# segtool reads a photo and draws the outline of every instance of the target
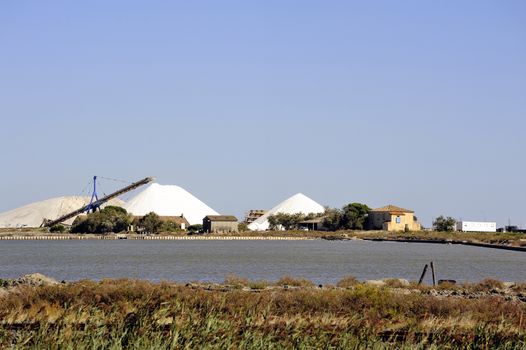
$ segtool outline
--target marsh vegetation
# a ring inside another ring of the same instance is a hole
[[[499,281],[485,281],[475,285],[446,286],[436,289],[426,286],[385,284],[378,286],[362,283],[351,277],[346,277],[336,286],[315,286],[309,281],[287,277],[273,283],[262,281],[255,282],[230,275],[221,285],[157,283],[134,280],[81,281],[73,283],[35,286],[19,285],[0,294],[0,348],[112,348],[116,349],[219,348],[259,349],[278,348],[337,348],[354,349],[366,347],[379,349],[402,348],[458,348],[503,349],[524,348],[526,344],[526,306],[520,299],[526,288],[522,285],[510,286],[508,292]],[[455,296],[444,297],[446,291],[455,292]]]

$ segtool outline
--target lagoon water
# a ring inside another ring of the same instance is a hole
[[[37,272],[62,280],[117,278],[135,278],[156,281],[165,280],[182,282],[199,281],[222,282],[227,275],[233,274],[253,280],[275,280],[284,275],[303,277],[322,284],[335,283],[344,276],[352,275],[360,279],[403,278],[417,281],[424,265],[430,261],[434,261],[438,279],[454,279],[458,281],[478,281],[488,277],[506,281],[526,281],[526,253],[458,245],[389,242],[312,240],[308,241],[140,241],[120,240],[114,241],[88,240],[74,241],[0,241],[0,278],[15,278],[25,274]]]

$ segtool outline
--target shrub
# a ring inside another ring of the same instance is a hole
[[[56,232],[61,233],[65,232],[66,229],[64,225],[58,224],[57,225],[53,225],[49,230],[51,232]]]
[[[225,285],[238,286],[247,286],[250,284],[249,280],[232,274],[230,274],[225,278],[224,283]]]
[[[476,291],[490,291],[494,289],[503,289],[504,287],[503,283],[500,281],[493,279],[488,278],[483,280],[477,284],[473,285],[473,289]]]
[[[259,290],[265,289],[268,285],[269,283],[266,281],[260,280],[262,281],[252,281],[249,283],[249,287],[252,289]]]
[[[285,285],[290,286],[305,287],[309,287],[314,285],[312,282],[304,278],[294,278],[290,276],[282,276],[276,283],[276,284],[281,286]]]
[[[201,224],[195,224],[193,225],[189,225],[188,228],[187,227],[189,233],[199,233],[203,231],[203,225]]]
[[[384,280],[386,286],[393,288],[401,288],[407,286],[408,284],[397,278],[390,278],[392,279],[388,279]]]
[[[163,222],[157,214],[153,212],[150,212],[142,217],[142,218],[138,220],[137,225],[143,228],[144,232],[147,233],[151,233],[153,234],[159,232],[163,225]]]
[[[360,282],[353,276],[346,276],[337,283],[337,287],[344,288],[349,288],[354,286],[358,284]]]
[[[180,232],[185,231],[180,228],[179,224],[176,223],[172,221],[164,221],[162,224],[160,231],[165,232]]]
[[[445,217],[441,215],[441,216],[437,217],[433,222],[433,227],[435,231],[451,232],[455,230],[456,221],[454,218],[450,217]]]
[[[77,217],[74,221],[70,231],[73,233],[100,233],[119,232],[127,230],[128,227],[132,221],[131,215],[127,213],[124,208],[113,206],[108,206],[98,211],[88,214],[86,216],[82,215]]]

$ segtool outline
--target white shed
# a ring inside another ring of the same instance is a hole
[[[457,224],[457,231],[466,232],[496,232],[497,228],[497,226],[496,222],[484,222],[462,221],[458,221]]]

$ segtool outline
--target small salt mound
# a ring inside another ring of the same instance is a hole
[[[274,215],[278,213],[291,214],[301,213],[305,214],[316,213],[322,213],[326,210],[323,206],[306,196],[300,193],[295,195],[282,202],[267,212],[267,213],[248,225],[248,229],[255,231],[263,231],[269,229],[269,224],[268,220],[269,216]]]
[[[190,193],[178,186],[172,185],[162,185],[155,183],[149,186],[140,193],[128,201],[124,207],[128,212],[136,216],[142,216],[147,214],[153,212],[161,216],[179,216],[183,215],[191,225],[197,224],[201,224],[204,217],[208,215],[220,215],[215,211]]]
[[[5,228],[28,227],[40,227],[44,219],[54,220],[64,215],[76,210],[89,203],[91,197],[79,196],[63,196],[32,203],[0,214],[0,227]],[[103,207],[107,205],[123,206],[124,202],[117,198],[115,198],[106,203]],[[70,224],[74,221],[74,217],[64,222],[66,224]]]

